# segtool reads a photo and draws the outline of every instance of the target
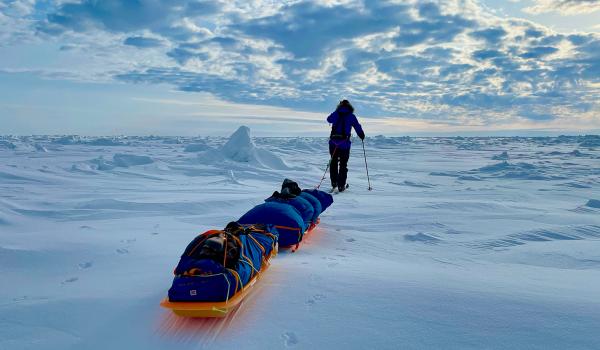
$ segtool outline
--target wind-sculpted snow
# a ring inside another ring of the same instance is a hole
[[[497,177],[512,178],[531,179],[540,180],[551,179],[551,177],[547,177],[540,175],[540,171],[538,167],[532,164],[524,162],[512,163],[506,161],[482,167],[473,171],[475,172]]]
[[[230,137],[129,136],[109,137],[69,136],[0,136],[15,147],[0,147],[0,331],[0,349],[217,349],[342,348],[523,349],[595,349],[600,342],[600,192],[600,147],[590,147],[595,136],[564,136],[548,138],[464,137],[368,137],[365,143],[373,191],[368,191],[360,140],[354,137],[349,168],[349,187],[321,217],[321,223],[294,254],[281,252],[256,287],[256,291],[229,320],[221,321],[185,320],[171,316],[157,307],[170,285],[173,265],[189,241],[201,231],[221,228],[269,196],[287,176],[306,188],[316,187],[329,160],[326,130],[323,137],[254,137],[243,127]],[[329,189],[327,178],[321,188]]]
[[[12,224],[15,213],[13,212],[11,207],[6,203],[2,200],[0,200],[0,227],[4,226],[8,226]]]
[[[118,153],[113,155],[112,161],[104,159],[104,157],[102,156],[88,161],[93,166],[91,167],[87,165],[77,164],[72,165],[71,170],[76,171],[89,171],[94,169],[96,170],[105,171],[112,170],[116,167],[121,167],[126,168],[139,165],[145,165],[154,163],[153,159],[147,156],[130,154],[122,154]]]
[[[316,144],[313,139],[299,138],[295,138],[291,139],[285,139],[281,146],[287,149],[298,151],[305,151],[310,152],[315,151],[321,148],[323,144],[322,141]]]
[[[262,168],[282,170],[289,169],[289,166],[276,154],[268,150],[256,146],[250,135],[250,129],[242,125],[237,131],[230,136],[226,143],[217,149],[210,149],[198,155],[201,162],[212,163],[217,163],[225,161],[232,161],[236,163],[248,164],[249,166]]]
[[[57,139],[52,140],[53,143],[64,145],[69,145],[76,144],[80,143],[80,138],[76,136],[71,135],[69,136],[64,136]]]
[[[399,185],[403,185],[408,186],[420,188],[432,188],[436,186],[436,185],[428,183],[413,181],[406,180],[401,183],[394,182],[390,182],[390,183]]]
[[[113,157],[113,161],[116,166],[123,167],[127,167],[139,165],[143,165],[150,164],[154,162],[150,157],[142,155],[124,154],[115,154]]]
[[[0,149],[4,148],[5,149],[13,150],[16,149],[16,145],[13,143],[8,141],[2,140],[0,140]]]
[[[48,152],[48,150],[44,145],[37,143],[36,143],[33,145],[35,149],[36,150],[40,152]]]
[[[482,144],[475,142],[465,142],[457,145],[457,149],[462,150],[473,150],[477,151],[482,150],[483,146]]]
[[[185,145],[184,152],[197,152],[209,150],[210,148],[209,146],[203,143],[196,143],[192,144]]]
[[[543,165],[536,165],[525,162],[518,162],[514,163],[506,161],[498,163],[484,166],[480,168],[467,171],[451,172],[434,172],[430,175],[443,176],[452,176],[464,180],[480,180],[483,178],[500,178],[507,179],[530,180],[560,180],[568,178],[559,173],[552,172],[555,170]]]
[[[581,151],[577,149],[569,152],[553,151],[546,154],[544,155],[553,156],[566,158],[575,157],[585,157],[594,158],[593,154],[581,152]],[[540,154],[544,154],[542,151]]]
[[[421,242],[429,244],[433,244],[437,243],[441,240],[440,239],[431,235],[425,234],[420,232],[415,234],[410,234],[404,235],[404,239],[407,241],[412,242]]]
[[[182,144],[183,142],[181,138],[179,137],[163,137],[162,142],[164,144],[173,145],[178,144]]]
[[[115,166],[113,162],[105,160],[103,156],[100,156],[100,157],[93,159],[89,161],[91,164],[95,165],[95,169],[102,171],[109,170],[111,170],[115,168]],[[82,169],[78,166],[74,164],[72,167],[73,170],[87,170],[86,168]]]
[[[593,148],[600,147],[600,136],[596,135],[588,135],[586,136],[585,136],[581,143],[578,145],[581,147]]]
[[[378,135],[367,140],[368,144],[373,147],[382,148],[394,148],[404,143],[411,141],[410,137],[388,137],[381,135]],[[355,139],[356,143],[360,143],[360,139]]]
[[[504,151],[500,154],[496,155],[491,158],[494,160],[501,160],[505,161],[509,160],[509,155],[507,151]]]
[[[600,200],[594,199],[590,199],[585,205],[588,207],[592,208],[596,208],[600,209]]]
[[[71,145],[84,144],[92,146],[123,146],[127,144],[118,138],[110,137],[84,137],[76,135],[68,135],[52,139],[52,143],[63,145]]]
[[[521,233],[511,234],[499,239],[478,243],[472,243],[471,245],[478,248],[486,248],[493,249],[504,248],[532,243],[537,243],[555,241],[582,240],[589,239],[600,240],[600,226],[596,225],[585,225],[581,226],[576,226],[552,229],[542,229]]]
[[[87,142],[88,145],[97,146],[121,146],[125,144],[112,138],[98,138]]]

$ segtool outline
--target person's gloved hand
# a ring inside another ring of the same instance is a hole
[[[359,135],[358,135],[361,140],[364,140],[365,138],[365,134],[364,133]]]

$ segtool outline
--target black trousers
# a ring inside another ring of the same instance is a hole
[[[330,169],[330,178],[332,187],[344,188],[346,184],[348,170],[347,166],[350,154],[350,148],[344,149],[337,148],[333,145],[329,144],[329,151],[331,156],[332,156],[331,160]]]

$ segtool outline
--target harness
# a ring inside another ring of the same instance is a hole
[[[350,134],[346,134],[346,125],[347,113],[340,113],[338,110],[338,120],[332,126],[330,137],[330,139],[335,140],[350,140]],[[338,125],[341,125],[341,133],[337,133],[336,130],[338,130]]]

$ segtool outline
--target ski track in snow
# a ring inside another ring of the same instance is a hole
[[[349,166],[349,190],[334,197],[335,203],[322,215],[320,227],[306,237],[299,252],[280,252],[251,295],[233,314],[222,320],[192,320],[175,317],[158,306],[170,285],[174,266],[186,245],[197,234],[209,229],[221,228],[270,195],[286,176],[296,180],[303,188],[317,185],[328,159],[325,138],[250,138],[248,130],[241,128],[232,139],[211,137],[129,137],[101,138],[70,136],[0,137],[0,272],[4,278],[0,292],[0,349],[204,349],[240,348],[247,349],[313,349],[317,348],[438,349],[594,349],[600,345],[600,169],[600,140],[594,137],[518,138],[392,138],[380,136],[366,139],[373,190],[368,192],[362,153],[355,144]]]

